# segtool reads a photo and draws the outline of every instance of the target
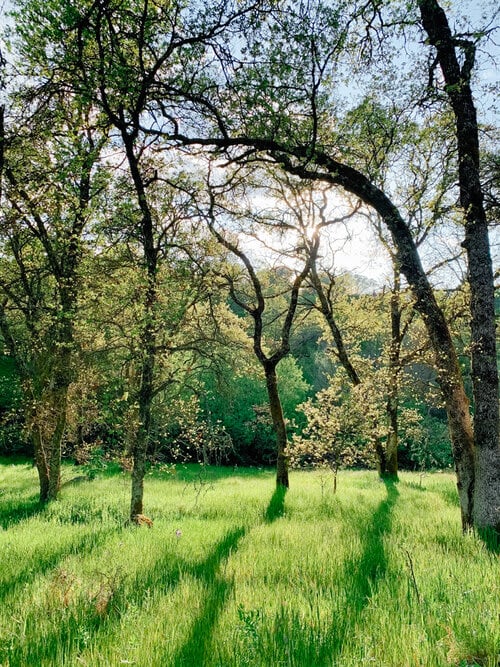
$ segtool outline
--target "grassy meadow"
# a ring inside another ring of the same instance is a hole
[[[146,509],[155,522],[152,529],[128,526],[129,478],[121,472],[102,474],[92,481],[73,480],[79,470],[67,465],[61,500],[41,509],[37,502],[37,475],[31,464],[0,462],[0,667],[141,665],[145,666],[353,666],[398,667],[479,665],[497,667],[500,663],[500,558],[474,536],[461,536],[458,501],[452,474],[402,474],[399,484],[383,484],[373,472],[341,472],[336,496],[332,494],[331,479],[318,472],[292,472],[290,489],[285,496],[276,492],[272,470],[183,467],[154,472],[146,481]]]

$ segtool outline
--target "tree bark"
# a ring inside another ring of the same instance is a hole
[[[312,154],[308,146],[284,147],[273,140],[248,137],[238,137],[217,139],[207,138],[191,139],[177,134],[176,139],[183,143],[219,146],[226,149],[232,146],[251,146],[268,154],[288,172],[309,180],[319,180],[339,186],[358,197],[379,214],[391,234],[396,253],[396,260],[411,289],[415,299],[415,308],[421,315],[427,330],[434,353],[438,380],[445,404],[457,477],[457,485],[460,499],[463,529],[473,527],[474,471],[475,464],[473,432],[468,399],[465,391],[460,367],[449,327],[421,263],[416,244],[409,229],[398,210],[389,197],[358,170],[335,159],[318,148]]]
[[[398,400],[397,395],[391,395],[393,388],[389,388],[390,393],[387,405],[387,413],[389,421],[389,425],[386,446],[386,464],[385,469],[381,476],[386,477],[397,478],[398,474],[398,446],[399,442],[398,429]]]
[[[245,301],[239,298],[232,280],[228,275],[229,290],[232,300],[251,316],[254,322],[253,333],[253,347],[255,355],[264,370],[270,410],[276,438],[277,454],[277,460],[276,481],[277,487],[289,488],[287,444],[287,432],[278,387],[276,369],[279,362],[288,355],[290,348],[290,334],[297,308],[300,289],[311,269],[311,255],[307,260],[301,273],[296,276],[292,286],[289,303],[281,330],[280,342],[274,353],[270,357],[265,353],[263,347],[263,316],[266,306],[266,302],[260,280],[248,256],[233,243],[223,236],[214,226],[215,218],[215,198],[213,192],[210,192],[209,226],[216,239],[227,249],[242,261],[250,279],[254,291],[256,306],[251,306]]]
[[[475,466],[474,441],[468,400],[464,387],[461,371],[448,324],[421,263],[416,244],[409,229],[397,208],[387,195],[358,170],[335,159],[319,148],[312,150],[308,145],[286,146],[272,139],[244,136],[213,138],[191,138],[178,133],[170,137],[185,145],[204,145],[226,149],[249,146],[256,150],[266,153],[288,172],[310,181],[319,180],[339,186],[356,196],[380,215],[391,235],[396,251],[396,260],[415,297],[415,308],[422,316],[434,353],[438,380],[445,404],[456,471],[463,530],[473,527],[473,513]],[[496,451],[492,447],[490,453],[493,460],[493,489],[487,488],[486,479],[481,480],[481,492],[487,500],[481,500],[482,515],[478,522],[482,525],[494,526],[499,509],[498,504],[499,491],[497,481]],[[483,474],[488,462],[486,455],[480,467]],[[497,507],[496,511],[489,512],[487,507]]]
[[[42,436],[39,429],[35,426],[31,431],[31,436],[33,441],[35,465],[36,465],[39,481],[39,499],[41,503],[46,503],[49,498],[49,468],[46,459],[43,445]]]
[[[468,280],[470,287],[472,380],[474,400],[474,424],[475,470],[473,505],[473,522],[478,529],[493,529],[500,538],[500,466],[498,381],[494,300],[494,278],[480,175],[480,159],[479,136],[476,110],[470,85],[470,78],[475,62],[475,45],[467,39],[454,37],[451,32],[446,15],[436,0],[419,0],[422,23],[431,44],[435,47],[445,83],[445,89],[455,116],[458,159],[460,200],[465,220],[465,239],[463,243],[467,253],[468,263]],[[457,53],[457,48],[462,50],[463,62],[461,66]]]
[[[135,134],[128,134],[126,126],[120,128],[125,147],[130,171],[136,192],[138,204],[142,214],[141,229],[143,253],[147,284],[144,302],[144,320],[140,337],[143,351],[140,388],[138,393],[139,415],[139,425],[132,451],[133,463],[131,489],[130,522],[138,523],[137,516],[143,514],[144,481],[151,423],[151,414],[154,391],[154,371],[157,352],[156,348],[157,340],[156,335],[155,312],[157,295],[158,249],[155,245],[153,217],[147,197],[145,181],[140,170],[139,159],[135,152]]]
[[[276,369],[276,364],[267,362],[264,366],[268,396],[273,425],[276,437],[277,451],[276,480],[277,486],[289,487],[288,464],[286,423],[284,418],[280,396],[279,397]]]
[[[136,517],[143,514],[144,479],[146,468],[146,462],[151,422],[151,408],[153,397],[153,390],[154,368],[156,355],[155,344],[155,336],[152,326],[147,326],[143,334],[142,341],[145,348],[145,355],[142,366],[141,384],[138,397],[139,409],[139,425],[132,451],[133,459],[133,464],[131,484],[131,495],[130,520],[136,523]],[[155,288],[153,284],[150,289],[155,294]],[[149,300],[152,309],[151,296]],[[149,314],[150,308],[147,308]]]
[[[389,357],[389,365],[388,392],[386,410],[388,425],[386,448],[386,468],[384,476],[398,478],[398,460],[399,426],[398,420],[400,375],[401,369],[400,359],[402,340],[401,321],[400,286],[400,273],[393,257],[393,276],[394,282],[390,302],[391,338]]]
[[[59,228],[57,223],[53,228],[46,222],[44,210],[23,185],[22,177],[18,176],[5,159],[4,172],[18,211],[25,209],[26,218],[31,220],[30,231],[43,250],[49,272],[56,284],[57,314],[52,314],[49,328],[41,335],[37,330],[43,315],[39,303],[40,293],[32,287],[33,280],[19,254],[19,241],[15,227],[9,235],[10,245],[20,274],[19,281],[31,306],[22,310],[31,348],[29,360],[25,359],[12,335],[3,308],[0,317],[0,327],[12,356],[17,362],[24,388],[25,407],[33,440],[35,461],[38,471],[40,486],[40,501],[44,503],[57,498],[61,483],[61,455],[67,420],[68,391],[73,380],[74,352],[74,326],[78,293],[78,273],[81,257],[81,236],[86,222],[91,193],[91,176],[101,143],[95,146],[89,130],[85,137],[89,144],[77,154],[81,162],[78,185],[78,200],[71,209],[68,221],[63,215],[60,221],[69,223]],[[40,366],[48,366],[48,372],[39,373]],[[87,133],[81,127],[77,127],[78,132]]]

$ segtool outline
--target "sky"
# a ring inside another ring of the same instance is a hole
[[[367,221],[362,218],[350,223],[349,234],[339,227],[335,231],[336,238],[331,242],[335,253],[335,265],[338,272],[348,271],[362,275],[380,284],[385,283],[392,273],[390,262],[385,251],[381,247]],[[496,29],[488,44],[488,54],[479,50],[477,56],[478,63],[476,74],[482,84],[499,84],[500,50],[500,28]],[[467,15],[475,22],[484,25],[483,14],[490,17],[496,13],[496,25],[500,25],[500,11],[496,2],[489,0],[453,0],[451,11],[447,14],[453,21],[454,7],[457,15]],[[475,96],[480,120],[491,122],[498,126],[500,110],[497,97],[487,95]],[[500,263],[500,231],[493,230],[491,236],[494,263],[497,268]],[[452,251],[456,250],[458,240],[451,237],[447,240],[440,239],[441,246],[434,249],[437,255],[447,252],[447,247]],[[6,12],[12,8],[12,0],[0,0],[0,26],[6,26]],[[439,281],[457,281],[451,272],[435,278]]]

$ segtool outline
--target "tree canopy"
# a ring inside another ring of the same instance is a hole
[[[171,401],[212,425],[194,437],[223,440],[238,427],[220,408],[224,382],[236,392],[263,372],[269,400],[240,410],[257,434],[269,414],[276,438],[277,482],[287,487],[288,431],[304,428],[306,415],[333,412],[325,432],[340,433],[336,402],[369,400],[386,407],[365,414],[364,427],[371,425],[380,468],[397,472],[398,426],[404,408],[410,410],[430,397],[411,399],[406,378],[429,366],[447,416],[464,526],[500,532],[500,458],[494,284],[489,228],[496,218],[494,130],[489,116],[480,119],[473,91],[482,91],[478,65],[493,45],[494,9],[463,19],[434,0],[370,2],[312,0],[297,2],[219,0],[207,3],[140,0],[102,3],[20,0],[13,5],[14,24],[6,30],[1,63],[3,84],[0,132],[1,204],[0,325],[5,351],[15,361],[22,388],[25,423],[34,445],[43,501],[56,497],[60,483],[60,458],[76,414],[77,392],[97,407],[101,441],[115,430],[132,460],[131,520],[143,513],[143,480],[150,451],[158,451],[160,439],[180,437],[182,419],[160,425]],[[337,228],[365,219],[390,262],[390,277],[370,299],[341,287],[332,242]],[[298,344],[310,336],[318,357],[314,372],[301,358]],[[450,290],[463,296],[471,324],[465,325],[459,299]],[[311,401],[302,418],[295,410],[308,394]],[[331,395],[341,376],[353,386]],[[372,322],[354,334],[361,312]],[[288,367],[280,397],[279,363]],[[297,396],[283,412],[284,395]],[[300,372],[309,372],[312,384],[305,383]],[[80,378],[93,377],[90,390]],[[451,270],[462,274],[450,284]],[[237,368],[248,368],[245,380]]]

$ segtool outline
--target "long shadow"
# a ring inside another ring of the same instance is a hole
[[[6,508],[0,504],[0,526],[5,530],[12,526],[17,524],[24,520],[28,519],[39,514],[47,507],[39,501],[38,496],[19,502],[8,502],[9,509]]]
[[[182,576],[190,575],[203,583],[204,597],[199,615],[194,622],[188,637],[176,654],[154,655],[155,664],[184,665],[202,665],[218,619],[233,587],[233,583],[227,580],[221,570],[224,564],[237,549],[248,529],[240,527],[226,534],[214,547],[207,557],[199,563],[193,564],[180,560],[169,552],[146,571],[139,571],[133,582],[124,579],[115,589],[105,614],[99,614],[89,601],[87,610],[81,609],[62,617],[57,626],[57,634],[46,634],[43,646],[35,646],[26,648],[11,646],[8,657],[13,665],[22,657],[26,664],[35,664],[37,660],[54,660],[54,646],[64,647],[64,659],[83,650],[88,636],[96,637],[97,633],[104,632],[120,623],[121,616],[130,605],[140,608],[146,599],[144,595],[144,590],[171,590],[177,586]],[[66,549],[38,561],[37,572],[44,572],[55,566],[65,555],[79,550],[86,551],[93,536],[87,536],[78,543],[74,543]],[[265,522],[271,522],[283,515],[285,490],[276,489],[264,516]],[[24,573],[9,585],[9,592],[22,582],[33,576],[33,570]],[[35,627],[37,619],[31,619]],[[32,631],[36,634],[36,627]]]
[[[71,655],[78,654],[85,648],[89,637],[94,638],[98,632],[114,627],[119,624],[122,615],[130,604],[139,608],[145,600],[144,591],[175,587],[180,580],[182,568],[177,559],[169,553],[155,562],[151,569],[139,572],[133,582],[122,579],[110,593],[109,604],[104,612],[99,612],[89,596],[84,608],[79,607],[74,609],[69,608],[63,613],[52,631],[45,633],[43,643],[32,642],[29,646],[12,644],[6,651],[7,664],[15,665],[60,664],[69,659]],[[39,619],[28,615],[25,619],[25,635],[36,637]],[[67,554],[88,548],[88,541],[95,537],[91,535],[82,539],[79,544],[73,543],[67,551],[60,553],[60,560]],[[42,572],[57,564],[56,558],[45,561],[40,569]],[[54,647],[58,647],[60,654],[54,655]],[[2,654],[0,645],[0,664],[2,664]]]
[[[182,647],[172,659],[165,655],[160,659],[159,664],[169,664],[175,667],[195,665],[203,665],[206,656],[216,623],[234,586],[232,582],[228,582],[218,571],[223,561],[227,561],[232,552],[236,551],[240,541],[246,533],[245,529],[241,528],[228,534],[207,559],[189,571],[203,583],[207,591],[202,610],[192,627],[188,638]],[[264,522],[270,524],[284,515],[284,505],[287,488],[279,485],[275,490],[264,513]]]
[[[77,554],[83,552],[87,554],[105,542],[110,535],[116,531],[116,528],[108,531],[89,532],[80,538],[72,541],[65,545],[47,554],[37,553],[43,549],[34,551],[26,567],[17,572],[15,577],[2,582],[0,588],[0,605],[19,587],[32,581],[38,575],[42,575],[54,568],[67,556]]]
[[[360,557],[352,557],[345,565],[343,573],[339,579],[346,584],[346,599],[343,612],[319,638],[316,633],[304,638],[303,644],[300,648],[301,654],[309,655],[313,665],[331,665],[333,656],[340,655],[346,643],[352,640],[352,634],[359,618],[371,599],[376,593],[380,583],[386,575],[388,564],[387,554],[384,545],[384,537],[391,532],[393,509],[399,495],[396,482],[392,480],[384,480],[388,496],[381,501],[370,521],[359,526],[359,533],[363,541],[363,550]]]
[[[387,556],[384,545],[384,536],[390,532],[392,524],[392,511],[399,495],[396,483],[392,481],[385,481],[387,492],[387,498],[380,503],[372,518],[371,525],[366,527],[366,532],[362,533],[364,537],[364,549],[360,560],[352,560],[348,563],[345,575],[357,584],[351,588],[352,596],[351,602],[355,604],[356,611],[361,611],[375,592],[379,581],[385,576],[387,569]]]
[[[45,633],[43,645],[24,646],[11,646],[6,657],[11,661],[7,664],[37,664],[68,660],[70,655],[79,654],[85,647],[88,636],[95,638],[99,632],[106,632],[119,625],[122,614],[132,605],[139,610],[147,599],[143,591],[162,589],[166,592],[175,588],[183,576],[190,575],[204,582],[207,592],[200,617],[196,621],[189,638],[175,660],[154,656],[155,664],[177,664],[194,665],[198,662],[186,662],[186,656],[202,655],[199,638],[202,634],[199,630],[204,629],[206,640],[202,647],[209,641],[212,628],[215,624],[231,586],[217,573],[223,562],[229,558],[246,532],[246,528],[238,528],[225,535],[204,560],[194,565],[178,559],[170,552],[155,562],[153,566],[146,571],[139,571],[133,582],[124,578],[113,591],[105,613],[99,612],[92,600],[88,600],[84,609],[78,607],[73,612],[62,615],[53,632]],[[26,633],[36,635],[36,627],[39,619],[30,617],[26,622]],[[60,648],[62,655],[55,656],[53,651],[56,646]],[[49,563],[45,563],[45,568],[50,567]]]
[[[281,485],[277,485],[272,497],[265,511],[264,516],[265,522],[269,524],[285,515],[285,497],[288,489]]]
[[[337,639],[336,643],[341,650],[345,642],[350,640],[353,628],[359,616],[376,593],[380,581],[385,577],[387,569],[387,556],[384,545],[384,537],[390,533],[392,524],[392,512],[399,495],[396,482],[389,480],[384,480],[388,497],[381,502],[372,517],[370,524],[361,527],[360,534],[364,542],[363,551],[360,558],[353,558],[346,563],[342,579],[348,584],[346,605],[349,613],[344,616],[343,623],[337,628],[332,628]]]
[[[228,560],[232,552],[236,551],[239,543],[246,533],[246,529],[239,528],[230,532],[216,547],[210,556],[187,572],[198,578],[206,590],[206,596],[203,603],[202,610],[192,627],[189,636],[182,647],[173,658],[161,657],[158,664],[168,664],[174,667],[193,665],[203,666],[213,633],[214,628],[228,598],[230,592],[234,586],[233,582],[229,582],[222,576],[218,572],[223,562]]]

